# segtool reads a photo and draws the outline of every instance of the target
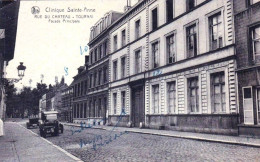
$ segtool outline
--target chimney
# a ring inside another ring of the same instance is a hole
[[[124,8],[124,12],[127,12],[131,7],[131,0],[127,0],[127,4]]]
[[[78,69],[78,74],[79,74],[84,70],[84,66],[80,66]]]

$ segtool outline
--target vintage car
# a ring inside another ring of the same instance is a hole
[[[42,137],[46,138],[47,134],[49,134],[53,136],[57,136],[60,134],[58,133],[63,133],[63,125],[60,123],[59,123],[57,115],[58,115],[58,112],[56,111],[47,111],[45,112],[41,112],[41,118],[39,128],[41,138]]]
[[[39,117],[36,115],[31,115],[33,116],[29,116],[29,122],[26,123],[26,125],[27,129],[34,128],[38,126],[39,126]]]

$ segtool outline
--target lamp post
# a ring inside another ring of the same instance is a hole
[[[20,62],[20,65],[17,67],[18,73],[19,78],[3,78],[5,79],[9,82],[7,83],[11,83],[11,84],[19,82],[21,80],[23,80],[21,79],[25,76],[24,75],[26,68],[27,67],[23,65],[23,62]]]
[[[19,82],[24,76],[25,71],[26,67],[26,66],[23,65],[23,62],[20,62],[20,65],[17,67],[18,73],[19,78],[3,78],[2,80],[5,86],[9,84],[13,84]],[[5,109],[4,111],[4,115],[3,119],[5,119]],[[14,113],[13,111],[12,113]]]

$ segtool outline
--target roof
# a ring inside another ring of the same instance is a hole
[[[58,112],[56,111],[44,111],[46,112],[42,112],[47,115],[50,114],[58,114]]]

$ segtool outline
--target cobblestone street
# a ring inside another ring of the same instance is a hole
[[[151,162],[152,161],[260,161],[260,149],[258,148],[244,146],[224,144],[191,140],[178,138],[160,136],[143,134],[133,133],[115,132],[98,129],[85,129],[80,132],[76,132],[72,135],[71,127],[66,125],[64,133],[57,137],[47,137],[48,140],[57,145],[81,159],[85,161],[147,161]],[[96,150],[93,149],[93,140],[96,144]],[[38,129],[33,129],[31,130],[39,134]],[[86,145],[80,146],[81,141],[84,141]],[[112,137],[110,141],[106,139],[111,136]],[[73,130],[80,130],[80,128],[76,128]],[[102,140],[102,145],[100,144]]]

